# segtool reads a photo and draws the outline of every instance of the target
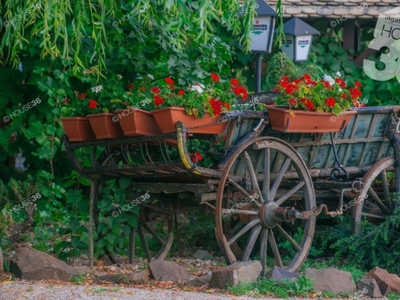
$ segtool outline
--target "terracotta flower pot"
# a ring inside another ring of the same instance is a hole
[[[118,138],[123,137],[123,132],[119,124],[117,116],[111,113],[101,113],[97,114],[86,115],[95,134],[97,139],[105,139]]]
[[[211,117],[209,113],[207,113],[201,118],[197,118],[193,116],[187,115],[184,108],[178,107],[170,107],[151,111],[158,125],[161,129],[163,133],[168,133],[176,131],[176,127],[175,126],[176,122],[180,121],[184,123],[187,129],[187,133],[214,134],[221,134],[224,130],[227,124],[228,123],[218,123],[220,116]],[[202,126],[197,128],[190,128],[193,127],[197,127],[198,126]]]
[[[338,116],[334,115],[331,113],[290,110],[282,107],[268,106],[267,108],[269,121],[272,129],[283,132],[316,133],[338,132],[344,129],[348,124],[356,112],[354,111],[348,111]]]
[[[70,142],[79,142],[95,140],[95,135],[91,127],[89,120],[85,117],[62,117],[60,119],[63,125],[66,134]]]
[[[157,124],[155,120],[153,115],[148,111],[136,108],[128,108],[124,110],[117,110],[115,113],[118,119],[118,121],[123,131],[125,136],[143,136],[160,134],[161,130]]]

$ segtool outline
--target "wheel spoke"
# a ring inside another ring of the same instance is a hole
[[[254,227],[253,228],[247,242],[247,246],[243,255],[242,260],[242,261],[246,261],[248,260],[252,250],[253,250],[255,243],[258,237],[262,227],[261,225],[258,225]]]
[[[166,243],[148,224],[143,224],[143,227],[157,240],[160,244],[164,246]]]
[[[390,214],[390,210],[386,207],[379,197],[373,189],[371,186],[368,191],[369,193],[372,197],[382,210],[383,209],[386,213]]]
[[[264,177],[262,193],[263,199],[265,199],[265,201],[272,201],[272,199],[269,199],[270,187],[270,179],[271,181],[270,174],[270,149],[268,148],[265,149],[264,168]]]
[[[278,189],[282,179],[289,166],[291,162],[291,159],[287,157],[285,160],[281,169],[279,172],[278,176],[277,176],[273,185],[271,188],[270,192],[270,196],[269,199],[273,200],[275,197],[276,193]]]
[[[261,276],[265,276],[266,270],[267,251],[267,245],[268,229],[266,228],[262,228],[260,235],[260,262],[262,267],[262,271]]]
[[[277,223],[276,227],[281,234],[290,242],[295,249],[295,250],[299,252],[303,250],[302,249],[292,237],[278,224]]]
[[[305,185],[305,182],[303,181],[301,182],[300,182],[294,187],[280,198],[275,202],[280,206],[285,201],[293,195],[301,188]]]
[[[233,180],[230,178],[228,179],[229,183],[230,183],[236,187],[241,193],[245,195],[245,197],[250,198],[251,196],[245,189]]]
[[[271,246],[272,251],[274,255],[276,261],[279,267],[283,268],[283,265],[279,251],[274,235],[272,228],[270,231],[269,229],[269,234],[268,239]]]
[[[382,184],[384,192],[384,198],[387,202],[389,205],[389,209],[391,209],[392,208],[391,201],[389,186],[387,178],[387,175],[386,170],[383,170],[382,173]]]
[[[254,193],[258,194],[260,203],[258,202],[259,201],[254,201],[260,208],[260,205],[263,201],[262,193],[261,193],[260,189],[252,162],[251,163],[251,159],[246,150],[244,153],[244,154],[247,164],[250,176],[253,189]]]
[[[259,213],[258,211],[250,210],[231,209],[222,209],[222,215],[228,215],[239,214],[248,215],[252,215],[256,216],[260,214]]]
[[[228,244],[231,245],[240,237],[244,234],[254,226],[258,225],[260,223],[260,219],[258,218],[256,218],[251,221],[236,234],[228,241]]]
[[[362,216],[375,218],[385,220],[386,218],[385,216],[377,215],[369,213],[363,212],[361,214]]]

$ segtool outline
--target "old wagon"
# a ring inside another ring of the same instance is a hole
[[[70,143],[65,137],[65,147],[73,168],[92,181],[91,214],[91,226],[93,222],[93,208],[96,204],[101,181],[110,178],[129,177],[134,180],[130,192],[149,193],[152,199],[157,199],[157,203],[142,202],[138,230],[148,260],[152,257],[144,236],[149,234],[160,241],[162,246],[157,257],[165,257],[172,243],[172,225],[167,238],[163,239],[149,225],[155,214],[170,219],[172,215],[198,206],[214,210],[216,239],[228,263],[256,258],[260,260],[264,272],[274,264],[292,271],[297,270],[307,258],[313,239],[317,216],[324,210],[326,215],[335,216],[346,210],[351,211],[354,220],[353,231],[360,232],[360,219],[383,220],[394,211],[396,204],[395,194],[400,188],[400,149],[398,107],[360,107],[347,127],[338,133],[286,133],[273,131],[269,125],[268,111],[235,111],[224,114],[224,119],[227,123],[225,144],[221,152],[221,161],[211,167],[202,167],[191,159],[188,146],[193,139],[207,139],[211,137],[199,134],[188,134],[184,123],[177,121],[175,133],[87,142]],[[84,164],[76,153],[82,149],[87,149],[91,156],[91,164]],[[170,148],[177,149],[178,156],[171,156]]]

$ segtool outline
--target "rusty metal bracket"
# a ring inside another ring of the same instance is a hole
[[[320,215],[323,210],[325,213],[325,215],[332,216],[337,216],[339,213],[336,211],[329,211],[327,206],[325,204],[321,204],[319,207],[315,206],[310,210],[308,211],[301,211],[303,212],[296,211],[295,215],[297,219],[308,219],[311,217]]]

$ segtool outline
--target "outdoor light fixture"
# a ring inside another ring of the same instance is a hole
[[[286,54],[288,57],[297,62],[300,61],[306,61],[308,58],[310,48],[312,41],[312,35],[320,34],[317,30],[298,18],[295,17],[284,23],[285,40],[282,41],[282,52]]]
[[[257,93],[260,92],[261,86],[261,68],[262,54],[271,52],[275,22],[276,12],[266,3],[262,0],[256,0],[256,10],[257,16],[255,16],[253,23],[253,28],[250,35],[251,41],[251,51],[256,54],[256,72],[255,76],[256,80],[255,92]]]

